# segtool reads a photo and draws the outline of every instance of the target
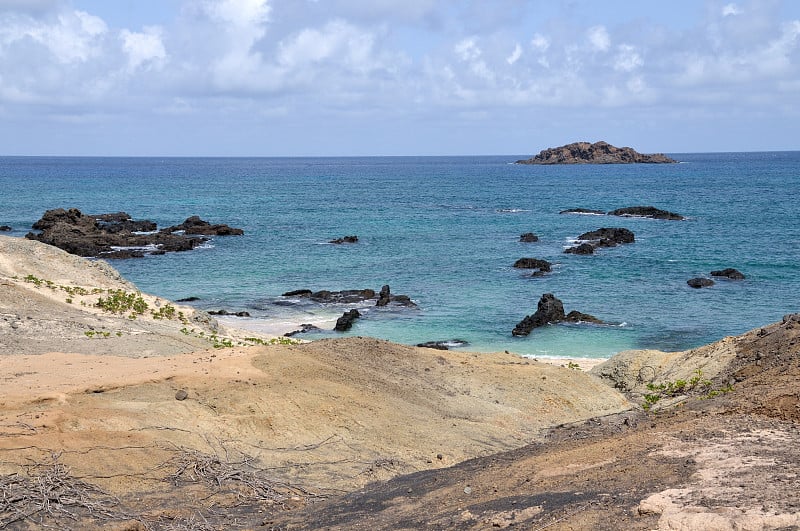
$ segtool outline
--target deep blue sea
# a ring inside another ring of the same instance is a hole
[[[120,158],[0,157],[0,225],[11,225],[11,235],[22,237],[47,209],[75,207],[92,214],[125,211],[137,219],[153,219],[161,228],[179,223],[191,215],[245,229],[244,237],[219,237],[195,251],[111,262],[145,292],[173,299],[196,296],[198,308],[249,312],[252,317],[236,320],[239,325],[263,331],[290,331],[307,322],[332,329],[335,318],[351,306],[327,307],[279,295],[294,289],[331,290],[390,287],[394,294],[409,294],[419,308],[362,308],[364,316],[347,335],[372,336],[409,344],[437,340],[462,339],[475,351],[507,350],[527,355],[606,357],[633,347],[680,351],[777,321],[786,313],[800,312],[800,152],[671,154],[681,165],[528,166],[511,163],[526,156],[319,158]],[[550,292],[562,300],[566,310],[580,310],[612,324],[607,325],[561,324],[538,329],[526,338],[512,338],[511,329],[526,315],[534,312],[541,294]],[[590,257],[562,253],[579,234],[602,227],[626,227],[635,233],[636,243],[601,250]],[[558,214],[561,210],[579,207],[606,210],[646,204],[687,216],[683,221]],[[690,289],[686,280],[731,266],[746,274],[744,282],[718,280],[712,288]],[[554,263],[553,272],[537,279],[511,265],[520,257],[542,258]],[[357,245],[329,245],[329,239],[357,234]],[[538,234],[539,243],[519,243],[523,232]]]

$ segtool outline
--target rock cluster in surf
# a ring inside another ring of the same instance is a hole
[[[685,217],[679,214],[656,208],[652,206],[634,206],[630,207],[619,208],[608,212],[600,210],[581,208],[572,208],[558,212],[561,214],[579,214],[602,215],[609,215],[623,217],[638,217],[654,219],[673,220],[685,220]]]
[[[195,216],[190,217],[182,224],[159,230],[154,222],[147,220],[135,220],[128,214],[124,212],[94,215],[86,215],[76,208],[66,209],[60,208],[47,211],[32,227],[40,233],[31,232],[26,235],[27,239],[36,240],[59,248],[72,254],[85,257],[115,258],[113,259],[132,258],[191,250],[208,241],[210,236],[242,235],[244,231],[224,225],[213,225]]]

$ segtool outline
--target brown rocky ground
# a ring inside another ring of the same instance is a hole
[[[363,337],[304,344],[264,344],[181,306],[182,318],[157,312],[173,304],[141,294],[149,308],[130,319],[130,310],[116,316],[95,306],[96,299],[109,293],[82,294],[61,287],[136,290],[101,262],[90,263],[36,242],[0,238],[0,529],[494,529],[800,529],[798,451],[800,319],[795,316],[742,336],[683,353],[635,352],[621,354],[587,373],[502,354],[482,355],[406,347]]]

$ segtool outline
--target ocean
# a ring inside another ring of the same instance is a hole
[[[513,161],[530,156],[315,158],[146,158],[0,157],[0,224],[13,227],[7,235],[23,237],[48,208],[77,208],[91,214],[124,211],[136,219],[149,219],[166,228],[191,216],[244,229],[245,236],[218,237],[195,251],[110,262],[144,292],[172,299],[199,297],[193,305],[206,310],[248,311],[251,317],[226,320],[260,332],[287,332],[309,322],[327,330],[322,333],[297,337],[370,336],[407,344],[462,339],[475,352],[509,351],[531,356],[607,357],[626,349],[684,350],[777,321],[785,314],[800,311],[800,152],[669,154],[681,164],[548,166],[514,165]],[[380,289],[383,284],[415,301],[417,308],[318,304],[302,298],[280,296],[290,290]],[[553,293],[570,309],[592,314],[608,324],[559,324],[536,329],[527,338],[510,335],[516,323],[535,310],[543,293]],[[635,243],[602,249],[590,256],[563,254],[579,234],[603,227],[623,227],[635,232]],[[687,216],[681,221],[558,213],[569,208],[610,209],[646,204]],[[685,281],[730,266],[747,275],[743,282],[718,279],[712,288],[691,289]],[[535,278],[511,265],[522,256],[544,259],[554,264],[551,272]],[[364,315],[348,333],[332,332],[335,318],[354,307]],[[358,244],[331,245],[330,239],[357,234]],[[520,243],[521,233],[535,232],[538,243]]]

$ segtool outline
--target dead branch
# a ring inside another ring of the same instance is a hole
[[[78,521],[79,516],[87,513],[96,518],[108,520],[117,519],[125,516],[115,510],[119,503],[114,497],[107,494],[95,486],[82,481],[71,476],[67,467],[60,463],[58,454],[52,454],[50,463],[39,463],[26,466],[26,475],[16,473],[0,476],[0,530],[15,522],[30,520],[43,526],[46,518],[57,520],[65,518]]]
[[[218,492],[225,489],[243,499],[256,499],[280,504],[293,497],[318,498],[324,497],[300,487],[268,478],[265,470],[259,468],[254,465],[254,458],[243,454],[238,461],[231,460],[226,448],[224,458],[190,449],[180,448],[174,456],[162,464],[157,468],[169,468],[173,470],[165,479],[177,486],[193,483],[202,483]]]

